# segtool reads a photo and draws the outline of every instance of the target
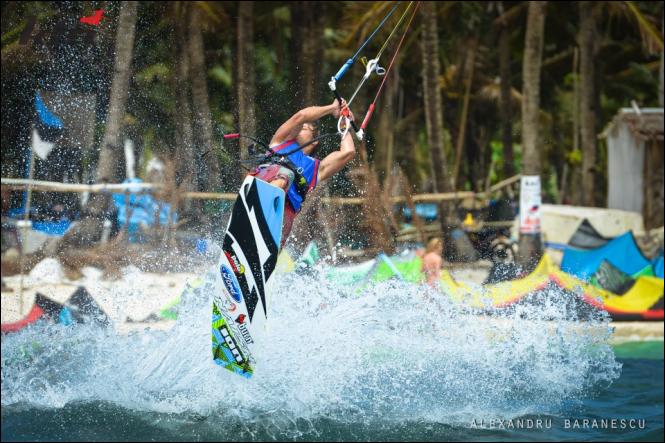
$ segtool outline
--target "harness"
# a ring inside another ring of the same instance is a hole
[[[277,164],[286,168],[293,172],[294,176],[293,184],[297,193],[301,198],[304,203],[307,194],[310,188],[310,186],[307,180],[303,174],[303,171],[301,167],[297,167],[287,156],[275,156],[273,153],[265,157],[266,160],[271,160],[266,163]]]
[[[320,140],[339,135],[338,133],[333,133],[323,134],[287,152],[276,151],[265,143],[253,137],[237,133],[232,133],[223,135],[223,139],[232,139],[245,138],[252,141],[255,145],[259,145],[266,150],[264,154],[249,159],[245,162],[256,165],[277,164],[290,170],[294,175],[293,185],[298,195],[304,203],[307,194],[310,189],[310,185],[303,173],[304,171],[293,162],[288,156],[295,153]]]

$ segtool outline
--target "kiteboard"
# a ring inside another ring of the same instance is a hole
[[[212,309],[212,350],[214,362],[232,372],[249,379],[254,372],[256,363],[256,342],[265,331],[268,308],[268,295],[266,289],[271,280],[278,259],[284,213],[285,192],[281,189],[255,177],[247,176],[241,186],[238,197],[235,202],[222,245],[222,251],[214,273],[215,279]]]

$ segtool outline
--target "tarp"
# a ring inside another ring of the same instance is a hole
[[[179,312],[179,307],[183,299],[189,297],[198,298],[206,295],[202,292],[206,288],[205,284],[207,275],[204,274],[187,284],[181,293],[176,296],[164,305],[159,311],[159,315],[152,314],[142,321],[144,322],[148,321],[167,320],[176,320]]]
[[[636,280],[631,276],[621,271],[605,259],[594,274],[590,278],[590,282],[594,285],[618,295],[623,295],[634,285]]]
[[[305,267],[310,266],[314,266],[320,259],[318,248],[315,242],[311,240],[306,247],[303,253],[297,261],[297,266],[303,266]]]
[[[596,284],[608,286],[620,294],[586,282],[559,269],[546,253],[534,271],[522,278],[492,284],[482,285],[455,280],[448,271],[442,270],[440,284],[441,291],[452,300],[464,307],[485,312],[489,309],[509,309],[523,303],[530,304],[539,303],[551,296],[552,291],[564,292],[568,297],[563,300],[582,317],[598,309],[604,309],[616,320],[663,320],[663,280],[655,277],[626,274],[607,260],[601,260],[600,272],[594,275]],[[412,252],[396,256],[379,255],[374,259],[354,265],[324,268],[326,279],[333,284],[359,287],[358,295],[368,283],[383,282],[392,279],[419,284],[425,281],[422,271],[422,259]]]
[[[372,272],[370,278],[372,282],[379,282],[388,280],[394,278],[404,281],[415,283],[419,283],[424,281],[424,277],[422,271],[422,259],[413,253],[409,253],[401,256],[397,256],[389,257],[384,254],[377,256],[377,263],[375,268]]]
[[[594,249],[603,246],[608,243],[611,239],[602,236],[591,224],[588,219],[584,219],[567,244],[573,248],[582,249]]]
[[[606,291],[600,291],[602,302],[602,307],[608,311],[614,320],[658,320],[662,321],[664,318],[663,305],[663,284],[664,280],[656,277],[645,276],[637,279],[635,283],[625,294],[621,295],[613,294]]]
[[[556,283],[563,288],[570,287],[574,289],[575,285],[570,285],[568,280],[551,275],[554,267],[549,256],[545,254],[538,265],[531,274],[523,278],[503,282],[491,285],[482,286],[456,281],[448,271],[442,271],[442,289],[456,301],[465,306],[473,308],[506,307],[520,300],[529,294],[547,288],[551,282]]]
[[[32,228],[36,231],[42,232],[49,235],[56,236],[63,236],[70,227],[72,223],[69,219],[62,219],[55,221],[32,221]]]
[[[416,203],[415,206],[416,213],[418,216],[426,221],[432,221],[436,220],[438,211],[437,204],[435,203]],[[407,220],[411,220],[412,216],[412,212],[410,207],[406,206],[402,208],[402,213]]]
[[[139,193],[138,189],[134,192],[130,189],[130,193],[128,197],[123,193],[113,193],[113,201],[118,211],[118,222],[120,227],[127,226],[129,216],[129,232],[134,233],[138,232],[140,226],[148,227],[153,225],[157,219],[160,225],[166,226],[169,221],[170,204],[156,200],[149,193]],[[122,183],[142,183],[142,180],[136,178],[134,179],[127,179]],[[173,213],[173,222],[177,222],[177,214]]]
[[[504,281],[516,279],[522,272],[521,266],[517,264],[512,262],[506,263],[494,263],[488,275],[482,285],[492,284],[496,284]]]
[[[659,255],[661,256],[655,258],[652,263],[652,267],[654,272],[654,276],[661,278],[661,279],[664,278],[664,259],[663,255]]]
[[[369,274],[375,267],[377,263],[376,259],[366,261],[353,265],[329,267],[325,270],[325,278],[329,281],[339,285],[355,285],[364,282]]]
[[[280,253],[278,257],[274,272],[279,273],[286,273],[293,272],[296,268],[295,262],[290,254],[287,249],[283,249]]]
[[[50,110],[49,110],[44,101],[39,90],[35,91],[35,108],[40,122],[44,125],[52,128],[59,129],[63,129],[63,124],[61,119]]]
[[[625,273],[630,275],[634,275],[643,271],[652,264],[643,255],[636,242],[632,232],[627,232],[622,235],[612,240],[602,247],[587,251],[574,249],[569,247],[565,249],[561,266],[562,270],[587,281],[598,269],[602,262],[606,260],[614,266]]]
[[[45,315],[44,301],[50,302],[49,300],[39,294],[38,294],[34,303],[31,309],[25,317],[15,322],[2,323],[1,328],[2,334],[7,333],[16,332],[34,323]]]
[[[75,323],[94,323],[105,327],[109,325],[109,318],[95,301],[87,290],[83,287],[78,287],[68,298],[65,303],[59,303],[37,292],[34,303],[31,309],[25,317],[15,322],[7,323],[3,323],[1,326],[2,333],[16,332],[43,318],[53,322],[68,325]]]
[[[592,307],[606,310],[614,320],[663,320],[663,280],[655,277],[639,277],[627,291],[621,295],[593,286],[562,271],[555,266],[549,256],[545,254],[536,268],[532,273],[523,278],[482,287],[454,280],[448,272],[443,272],[441,286],[445,293],[458,303],[471,308],[506,308],[518,303],[535,302],[540,298],[546,297],[549,290],[562,290],[576,298],[576,302],[582,301]],[[584,309],[578,302],[577,308]]]

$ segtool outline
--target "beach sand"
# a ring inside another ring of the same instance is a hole
[[[84,268],[84,278],[73,281],[66,279],[58,269],[57,263],[43,262],[28,275],[23,277],[23,291],[20,297],[21,277],[17,275],[4,278],[5,286],[2,291],[1,318],[3,324],[17,322],[26,316],[32,308],[37,292],[56,302],[63,303],[80,287],[85,287],[100,307],[108,316],[117,332],[122,333],[150,328],[164,330],[174,326],[175,320],[160,320],[154,315],[150,321],[144,321],[152,314],[156,314],[182,293],[188,283],[193,281],[200,275],[193,273],[173,273],[167,274],[145,273],[132,266],[124,268],[120,279],[106,280],[102,278],[102,272],[94,268]],[[619,343],[648,340],[662,341],[664,336],[664,322],[611,322],[614,329],[613,342]],[[480,283],[487,273],[487,269],[456,265],[451,271],[460,280]],[[478,321],[489,321],[487,317]]]

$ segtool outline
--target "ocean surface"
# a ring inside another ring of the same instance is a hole
[[[298,278],[279,276],[273,289],[268,331],[257,352],[258,364],[254,377],[247,381],[213,364],[210,347],[210,297],[184,297],[175,327],[167,331],[150,329],[124,334],[88,325],[67,326],[40,323],[2,338],[2,441],[175,441],[233,440],[238,441],[415,441],[474,440],[530,441],[534,440],[663,441],[663,342],[639,342],[610,346],[612,323],[603,312],[582,323],[560,294],[552,293],[544,305],[522,308],[490,318],[468,314],[442,296],[408,284],[391,282],[358,289],[341,289],[317,277]]]

